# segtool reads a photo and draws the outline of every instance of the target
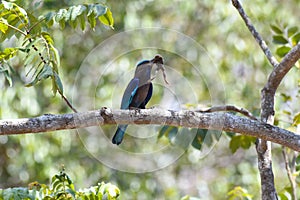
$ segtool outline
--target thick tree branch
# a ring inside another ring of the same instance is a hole
[[[261,120],[266,123],[273,124],[275,112],[274,109],[274,105],[275,93],[279,85],[284,77],[287,73],[294,65],[300,57],[300,43],[298,43],[283,59],[277,67],[273,68],[273,70],[268,78],[268,80],[261,92]],[[260,161],[259,167],[262,180],[266,182],[265,186],[271,188],[275,186],[270,182],[274,182],[273,172],[271,175],[272,168],[271,151],[271,143],[261,139],[257,139],[257,147],[258,157]],[[274,189],[274,193],[266,192],[263,194],[266,196],[261,199],[268,199],[272,196],[277,196]],[[266,177],[268,177],[269,181],[266,181]]]
[[[278,62],[274,56],[273,56],[266,43],[257,31],[253,25],[250,19],[245,12],[241,4],[238,0],[232,0],[232,3],[237,10],[244,21],[249,30],[261,48],[272,66],[276,67],[278,64]]]
[[[218,130],[234,132],[256,137],[286,146],[300,152],[300,135],[294,134],[294,133],[259,121],[237,116],[227,113],[201,113],[187,110],[179,111],[180,112],[156,109],[128,110],[112,110],[108,108],[101,108],[103,109],[93,111],[59,115],[46,114],[35,118],[29,118],[10,120],[0,120],[0,135],[4,135],[30,133],[34,133],[68,129],[72,129],[85,127],[119,123],[120,124],[148,124],[167,125]]]
[[[274,99],[275,93],[282,80],[284,77],[300,58],[300,43],[299,43],[294,47],[293,47],[291,51],[287,54],[285,56],[278,66],[274,68],[270,75],[269,74],[268,80],[266,84],[262,90],[262,109],[266,110],[262,114],[262,118],[267,119],[275,114],[274,109]]]

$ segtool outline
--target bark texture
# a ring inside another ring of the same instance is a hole
[[[28,118],[9,120],[0,120],[0,135],[5,135],[31,133],[35,133],[51,131],[67,129],[73,129],[85,127],[112,124],[150,124],[165,125],[180,126],[194,128],[199,128],[217,130],[221,130],[239,133],[245,135],[252,136],[277,143],[285,146],[300,152],[300,136],[294,133],[266,123],[251,119],[234,115],[229,113],[202,113],[194,111],[185,110],[177,112],[168,110],[154,109],[128,110],[112,110],[108,108],[101,108],[103,109],[93,111],[58,115],[48,114],[33,118]]]

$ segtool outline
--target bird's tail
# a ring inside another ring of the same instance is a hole
[[[128,125],[118,125],[118,128],[112,140],[112,143],[115,144],[119,145],[122,141],[123,139],[123,137],[125,133],[125,131]]]

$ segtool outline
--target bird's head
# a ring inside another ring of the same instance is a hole
[[[151,62],[156,64],[159,65],[163,65],[164,64],[163,59],[164,58],[160,55],[156,55],[151,61]]]
[[[161,55],[157,55],[151,60],[143,60],[139,62],[138,61],[137,67],[142,66],[142,65],[150,63],[159,65],[163,65],[163,59]]]

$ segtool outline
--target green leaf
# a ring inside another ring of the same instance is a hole
[[[45,40],[46,41],[48,45],[53,45],[54,44],[53,40],[48,32],[42,32],[41,35]]]
[[[195,137],[197,133],[195,129],[185,128],[181,127],[178,132],[174,141],[174,145],[175,144],[183,149],[185,149],[191,144]]]
[[[3,4],[5,9],[9,10],[13,9],[14,4],[10,2],[4,1],[2,0],[2,4]]]
[[[52,73],[54,74],[55,84],[61,95],[62,93],[63,95],[63,85],[59,76],[56,72]]]
[[[6,48],[1,52],[0,53],[0,61],[7,60],[15,56],[18,50],[18,48]]]
[[[298,30],[298,27],[294,26],[295,27],[288,28],[287,33],[288,33],[288,37],[290,37],[295,34]]]
[[[55,21],[60,23],[60,21],[64,21],[65,17],[67,13],[67,10],[65,9],[61,9],[56,13],[55,20]]]
[[[59,175],[55,175],[52,179],[52,190],[55,191],[59,191],[62,187],[62,185]]]
[[[300,155],[298,155],[296,159],[297,160],[295,160],[297,165],[300,165]]]
[[[114,20],[112,14],[112,13],[107,7],[107,12],[103,15],[98,18],[102,24],[103,23],[105,25],[110,26],[113,30]]]
[[[195,138],[194,136],[194,140],[192,142],[192,146],[197,149],[200,150],[201,150],[203,144],[207,134],[208,130],[206,129],[196,129],[197,132]]]
[[[228,132],[224,131],[225,134],[231,138],[235,136],[237,134],[233,132]]]
[[[293,126],[296,126],[300,124],[300,112],[294,116],[293,121]]]
[[[93,7],[93,11],[95,15],[95,18],[100,17],[98,16],[104,15],[107,11],[108,8],[106,6],[99,4],[95,4]]]
[[[33,80],[29,83],[24,86],[29,87],[34,85],[39,81],[43,79],[45,79],[53,75],[53,71],[51,67],[50,66],[45,64],[42,69],[34,79],[35,80]]]
[[[12,78],[9,72],[7,71],[5,71],[4,74],[5,77],[8,82],[10,87],[12,87]]]
[[[33,63],[33,61],[36,57],[37,56],[33,53],[31,53],[27,54],[27,55],[24,62],[24,66],[27,67],[28,65]],[[34,63],[33,66],[34,68]]]
[[[81,15],[77,18],[80,24],[81,31],[82,30],[86,29],[85,28],[85,20],[86,20],[84,15],[83,14]]]
[[[160,130],[157,137],[158,139],[162,137],[162,136],[166,134],[167,131],[170,126],[168,125],[164,125]]]
[[[171,143],[175,143],[177,132],[178,134],[178,127],[172,127],[172,125],[169,131],[168,130],[167,136],[169,140]]]
[[[33,37],[36,35],[39,35],[41,33],[43,26],[42,28],[42,24],[40,20],[33,15],[29,13],[28,16],[28,17],[30,21],[29,27],[30,31],[30,36]],[[21,24],[24,25],[24,23]]]
[[[52,11],[53,12],[50,12],[45,15],[44,16],[45,22],[49,25],[47,26],[52,26],[54,21],[54,19],[56,15],[56,13]]]
[[[95,13],[94,15],[94,13],[90,13],[92,14],[88,15],[88,21],[91,27],[91,29],[94,29],[96,25]]]
[[[88,7],[88,11],[87,16],[89,16],[94,13],[94,4],[89,4]]]
[[[4,21],[6,19],[0,19],[0,31],[5,34],[7,32],[8,28],[8,26],[6,24],[8,23]]]
[[[238,136],[236,136],[232,138],[230,142],[229,146],[233,154],[234,153],[235,153],[240,146],[239,141],[239,140]]]
[[[278,56],[282,58],[283,57],[291,50],[291,48],[286,46],[282,46],[278,48],[277,47],[276,53]]]
[[[12,87],[12,81],[11,72],[13,72],[13,68],[6,62],[2,62],[4,63],[1,63],[0,68],[0,73],[4,73],[3,74],[5,78],[8,82],[10,87]]]
[[[69,22],[70,26],[74,29],[77,27],[78,21],[76,20],[74,21],[70,20]]]
[[[283,32],[280,27],[279,27],[275,25],[271,25],[271,29],[274,33],[278,34],[282,34]]]
[[[280,95],[283,99],[284,102],[287,102],[292,100],[292,97],[291,96],[284,93],[280,93]]]
[[[76,5],[78,6],[73,6],[73,9],[71,15],[71,21],[75,21],[77,17],[82,16],[83,12],[86,11],[87,8],[85,6],[81,5]]]
[[[300,40],[300,33],[298,33],[291,38],[293,46],[295,46]]]
[[[236,135],[238,136],[234,136],[231,140],[229,146],[233,154],[234,153],[236,152],[238,148],[249,149],[252,143],[253,143],[257,140],[254,137],[242,135]]]
[[[61,29],[64,29],[65,27],[65,21],[63,20],[62,19],[59,23]]]
[[[58,67],[60,67],[60,56],[58,51],[51,43],[50,46],[50,50],[53,52],[55,61],[53,65],[53,70],[56,72],[58,72]]]
[[[10,22],[15,20],[19,17],[15,14],[10,14],[7,19],[8,22]]]
[[[227,199],[231,200],[240,199],[246,200],[250,200],[252,199],[252,195],[249,194],[246,189],[245,189],[240,186],[236,186],[236,187],[227,193],[227,194],[229,198]]]
[[[287,38],[286,40],[282,35],[276,35],[274,36],[273,37],[273,42],[276,44],[287,44],[288,42]]]
[[[278,195],[280,198],[280,200],[289,200],[289,199],[285,194],[285,190],[284,192],[280,192]]]

